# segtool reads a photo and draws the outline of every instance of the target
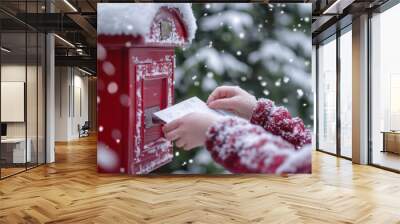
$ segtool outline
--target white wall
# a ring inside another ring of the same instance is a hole
[[[55,100],[55,141],[67,141],[79,138],[78,128],[78,124],[83,125],[85,121],[88,121],[88,78],[76,68],[68,67],[56,67]],[[81,107],[81,113],[80,110],[80,105]]]
[[[1,65],[1,81],[7,82],[8,81],[12,82],[16,81],[21,82],[26,82],[25,78],[26,74],[26,70],[28,73],[29,85],[36,85],[36,81],[31,80],[31,75],[36,75],[36,67],[27,65],[29,66],[15,64]],[[36,88],[27,88],[27,104],[32,108],[27,108],[28,112],[27,116],[29,124],[28,125],[28,130],[31,126],[36,131],[36,121],[37,117],[35,113],[32,113],[33,109],[36,112],[37,103],[36,100]],[[7,133],[8,137],[25,137],[25,122],[7,122]],[[7,108],[0,108],[3,110],[7,110]],[[28,132],[28,138],[29,136],[30,132]]]
[[[69,68],[67,67],[56,67],[55,70],[55,114],[54,112],[55,118],[55,141],[68,141],[68,130],[69,126],[68,124],[69,110],[68,112],[69,104],[68,102],[69,98],[68,93],[69,83],[70,85]]]
[[[16,65],[2,65],[1,68],[1,80],[4,81],[18,81],[25,82],[25,73],[26,73],[25,69],[26,69],[25,65],[20,65],[14,64]],[[25,137],[25,122],[10,122],[12,123],[7,123],[7,137]],[[1,108],[2,110],[6,110],[8,108]]]

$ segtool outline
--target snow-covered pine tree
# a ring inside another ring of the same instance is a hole
[[[293,115],[301,117],[304,121],[308,128],[312,128],[313,101],[311,77],[311,4],[297,3],[258,4],[236,3],[212,3],[207,4],[193,4],[193,9],[197,20],[198,28],[195,39],[190,45],[182,49],[177,49],[177,66],[175,79],[176,97],[176,102],[195,96],[206,100],[211,91],[222,84],[237,85],[259,97],[268,98],[288,108]],[[208,173],[217,173],[225,171],[213,162],[205,149],[194,150],[187,152],[175,148],[175,156],[173,162],[161,168],[158,172]]]

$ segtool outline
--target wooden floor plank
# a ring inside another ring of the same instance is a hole
[[[368,166],[355,165],[348,161],[318,152],[313,152],[313,175],[294,175],[287,177],[268,175],[196,176],[175,177],[171,176],[145,176],[137,177],[122,175],[98,174],[96,170],[96,138],[94,136],[65,144],[56,144],[56,163],[42,166],[0,181],[0,223],[400,223],[400,175]]]

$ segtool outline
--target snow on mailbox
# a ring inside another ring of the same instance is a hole
[[[169,106],[173,103],[174,91],[174,69],[175,61],[174,48],[191,42],[194,37],[196,29],[196,24],[190,4],[144,3],[99,3],[98,8],[98,23],[97,27],[98,35],[97,54],[98,90],[98,143],[97,160],[99,172],[114,173],[144,174],[152,171],[172,160],[172,144],[164,138],[160,125],[153,121],[153,113]]]

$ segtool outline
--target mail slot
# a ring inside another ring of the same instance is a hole
[[[153,120],[152,114],[173,104],[174,98],[174,71],[175,59],[174,48],[189,43],[193,35],[189,32],[188,27],[196,26],[183,19],[181,10],[188,10],[192,13],[190,4],[180,4],[175,8],[170,6],[162,7],[157,4],[130,4],[130,7],[143,7],[143,11],[148,10],[154,12],[150,7],[158,7],[147,33],[143,34],[131,34],[109,31],[102,21],[108,21],[99,14],[98,27],[98,59],[97,63],[98,79],[98,168],[98,172],[116,173],[143,174],[148,173],[171,161],[173,156],[171,143],[164,138],[161,124]],[[112,3],[104,3],[98,5],[99,13],[105,10],[105,6]],[[131,17],[140,17],[136,14]],[[137,21],[132,18],[132,22]]]

